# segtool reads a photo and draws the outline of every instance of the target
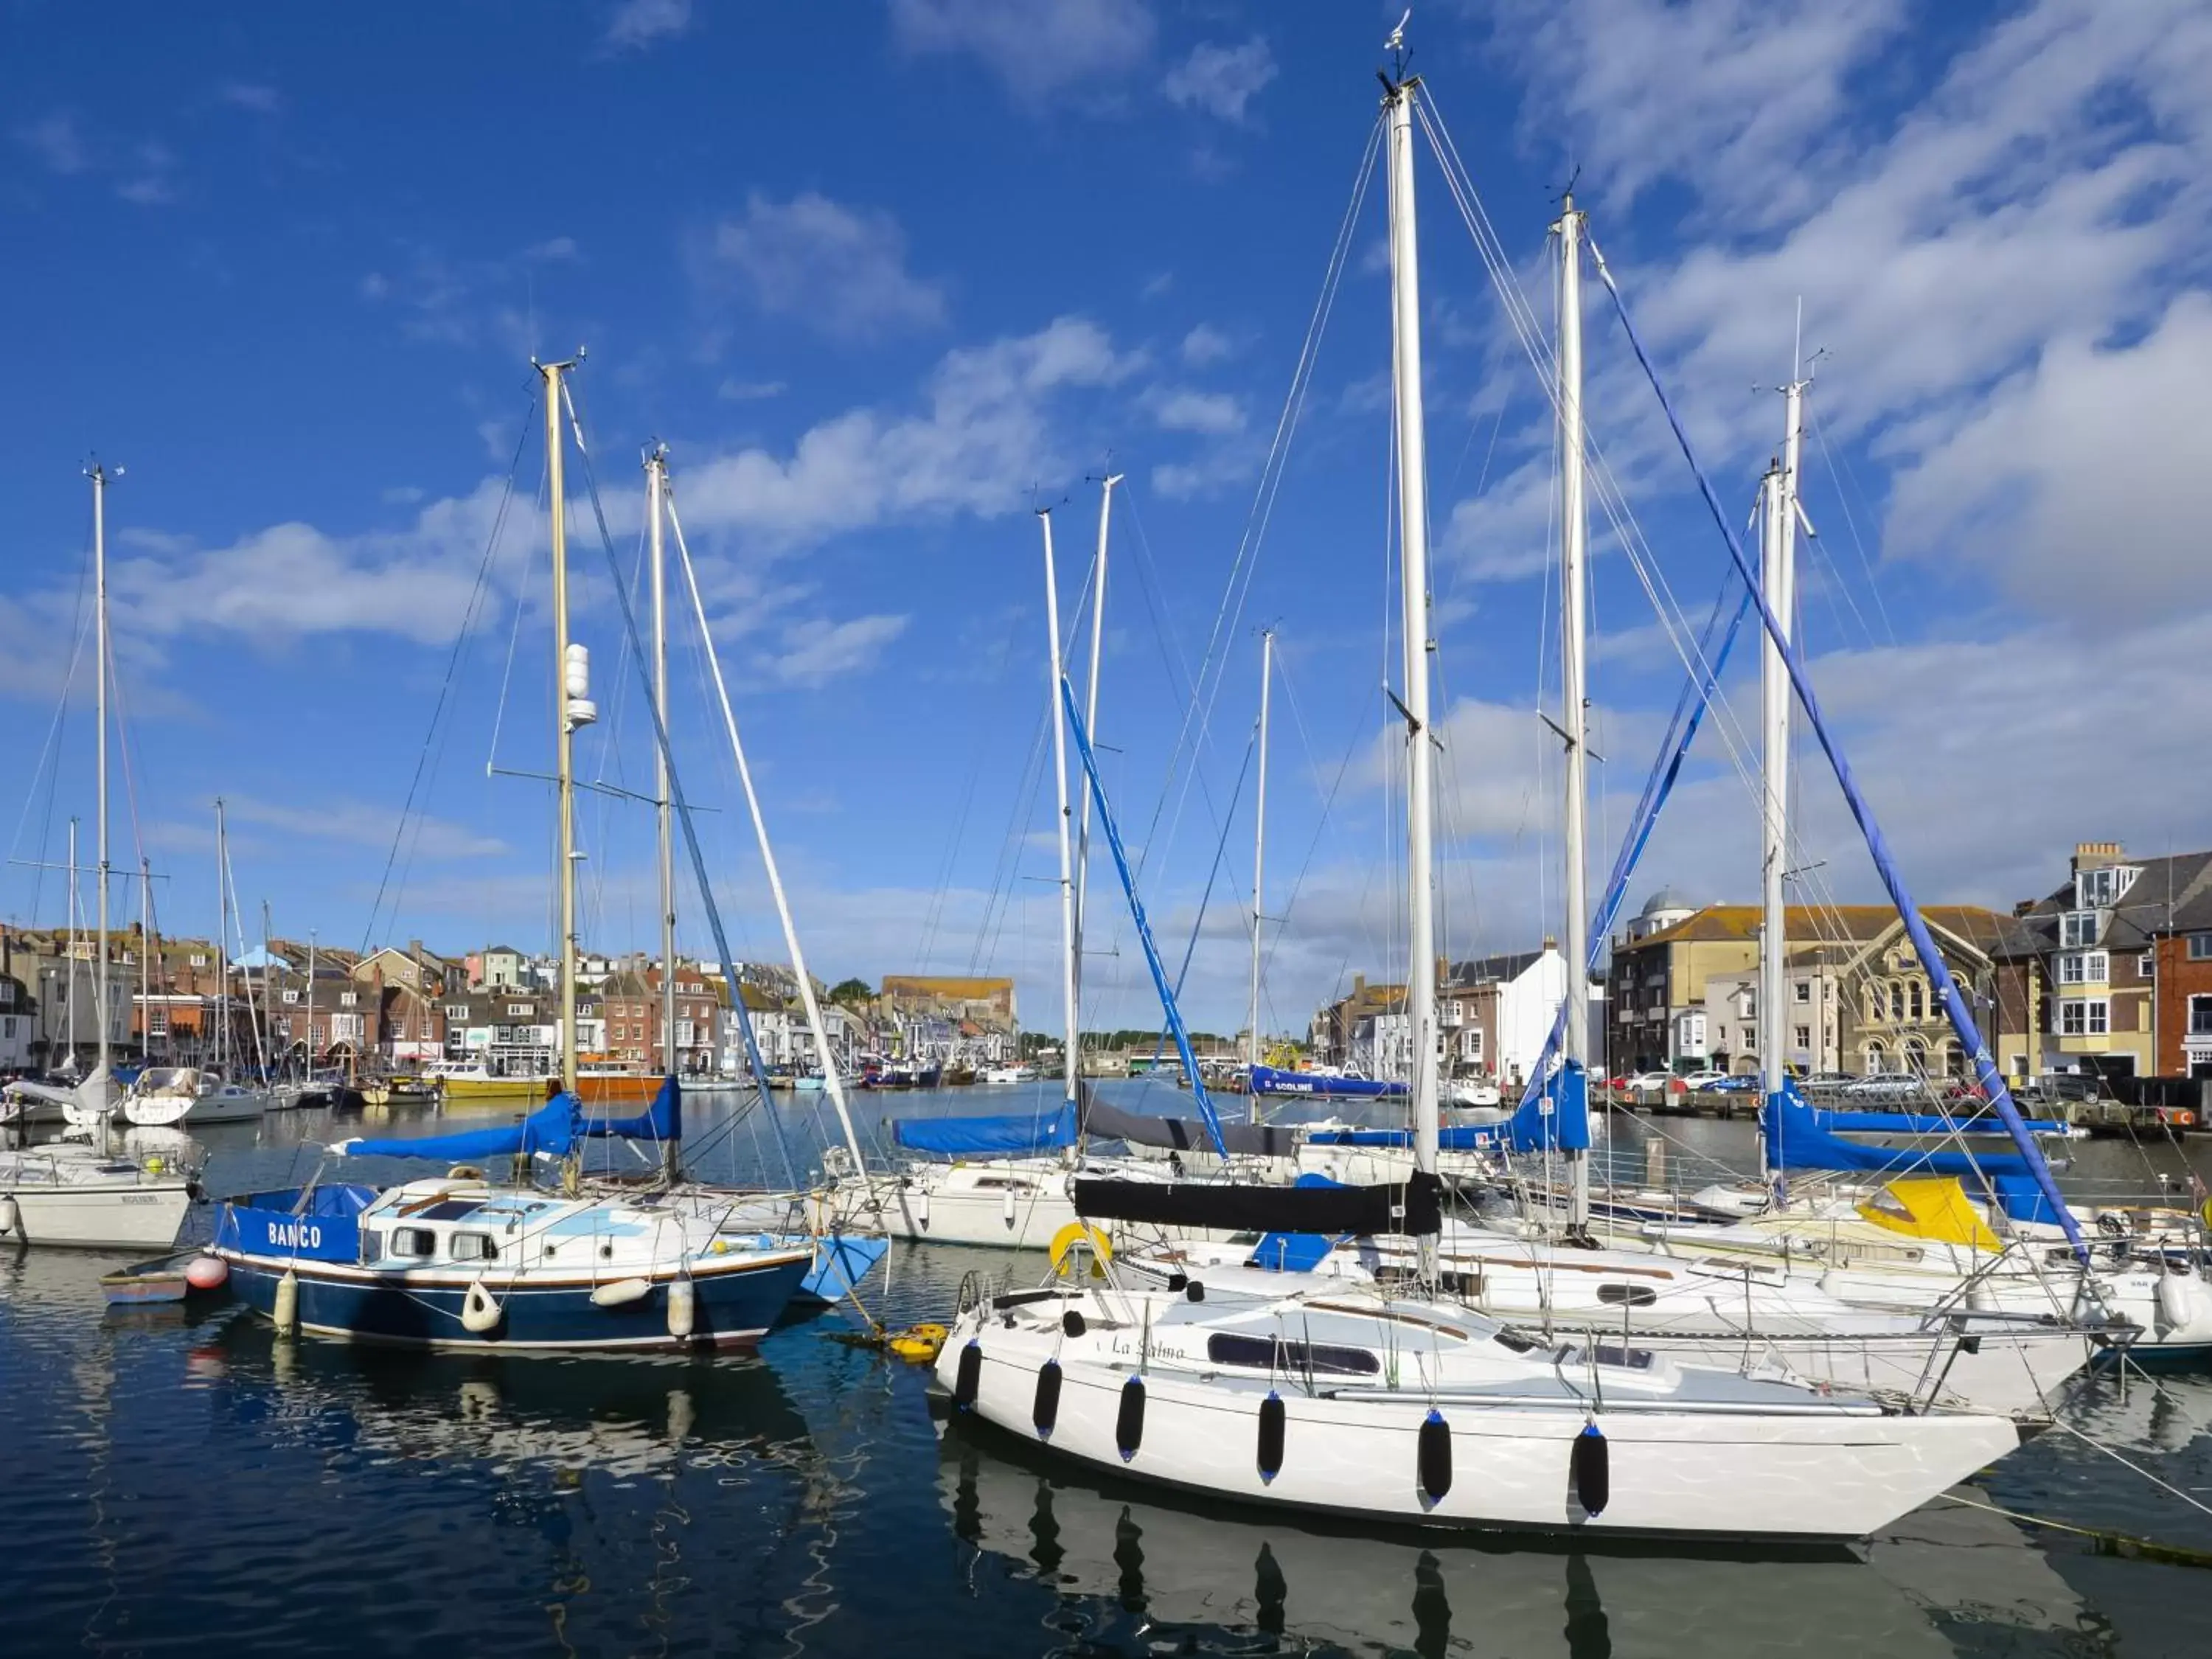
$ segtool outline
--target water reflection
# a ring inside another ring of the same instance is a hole
[[[1979,1645],[1965,1632],[2048,1633],[2075,1651],[2088,1624],[2079,1597],[2008,1522],[1966,1508],[1930,1508],[1865,1548],[1748,1555],[1719,1551],[1583,1551],[1502,1539],[1468,1541],[1233,1510],[1067,1468],[1017,1440],[963,1419],[948,1424],[940,1446],[939,1491],[956,1534],[1011,1575],[1045,1583],[1070,1601],[1092,1599],[1144,1620],[1152,1650],[1241,1651],[1269,1637],[1298,1651],[1411,1652],[1429,1659],[1473,1653],[1603,1659],[1616,1653],[1664,1656],[1796,1650],[1892,1659],[1949,1655]]]

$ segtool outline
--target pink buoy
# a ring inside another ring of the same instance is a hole
[[[220,1288],[227,1283],[228,1270],[227,1263],[221,1258],[207,1255],[195,1256],[184,1271],[186,1283],[194,1291],[210,1291]]]

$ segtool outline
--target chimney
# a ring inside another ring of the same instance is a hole
[[[1364,973],[1356,973],[1353,979],[1352,995],[1357,998],[1364,994],[1366,988],[1366,978]]]
[[[2077,875],[2085,871],[2106,867],[2120,863],[2124,857],[2122,844],[2117,842],[2084,842],[2077,843],[2072,862],[2072,873]]]

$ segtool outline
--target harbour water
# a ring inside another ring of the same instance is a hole
[[[2201,1655],[2212,1649],[2212,1571],[2104,1552],[2086,1535],[2026,1526],[1966,1503],[1934,1504],[1863,1548],[1807,1554],[1603,1551],[1317,1525],[1078,1475],[1014,1440],[933,1418],[923,1373],[840,1340],[858,1328],[836,1311],[787,1325],[752,1358],[691,1360],[445,1359],[280,1340],[236,1308],[104,1310],[96,1256],[26,1252],[0,1256],[0,1375],[8,1424],[0,1504],[0,1654],[268,1653],[1004,1655],[1331,1654],[1503,1655]],[[2212,1503],[2212,1378],[2093,1382],[2068,1414],[2104,1449],[2062,1431],[2045,1435],[1960,1492],[1978,1504],[2212,1552],[2212,1520],[2113,1458]],[[299,1114],[203,1133],[211,1192],[297,1180],[314,1166],[313,1144],[356,1128]],[[943,1312],[968,1271],[1038,1273],[1041,1261],[984,1251],[902,1245],[866,1293],[871,1310],[894,1323]],[[691,1103],[698,1156],[735,1171],[778,1157],[763,1125],[722,1133],[727,1103]],[[2143,1185],[2182,1154],[2106,1142],[2080,1148],[2069,1182]],[[1747,1125],[1668,1122],[1683,1151],[1747,1161]],[[1001,1089],[943,1104],[1017,1110],[1028,1095]],[[938,1109],[920,1097],[891,1097],[869,1114]],[[793,1127],[793,1156],[819,1141]]]

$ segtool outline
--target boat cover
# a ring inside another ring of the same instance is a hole
[[[1441,1182],[1437,1176],[1416,1172],[1407,1183],[1365,1186],[1308,1185],[1279,1186],[1231,1182],[1159,1182],[1124,1179],[1079,1177],[1073,1182],[1074,1208],[1085,1218],[1237,1231],[1337,1235],[1436,1234],[1441,1230]]]

